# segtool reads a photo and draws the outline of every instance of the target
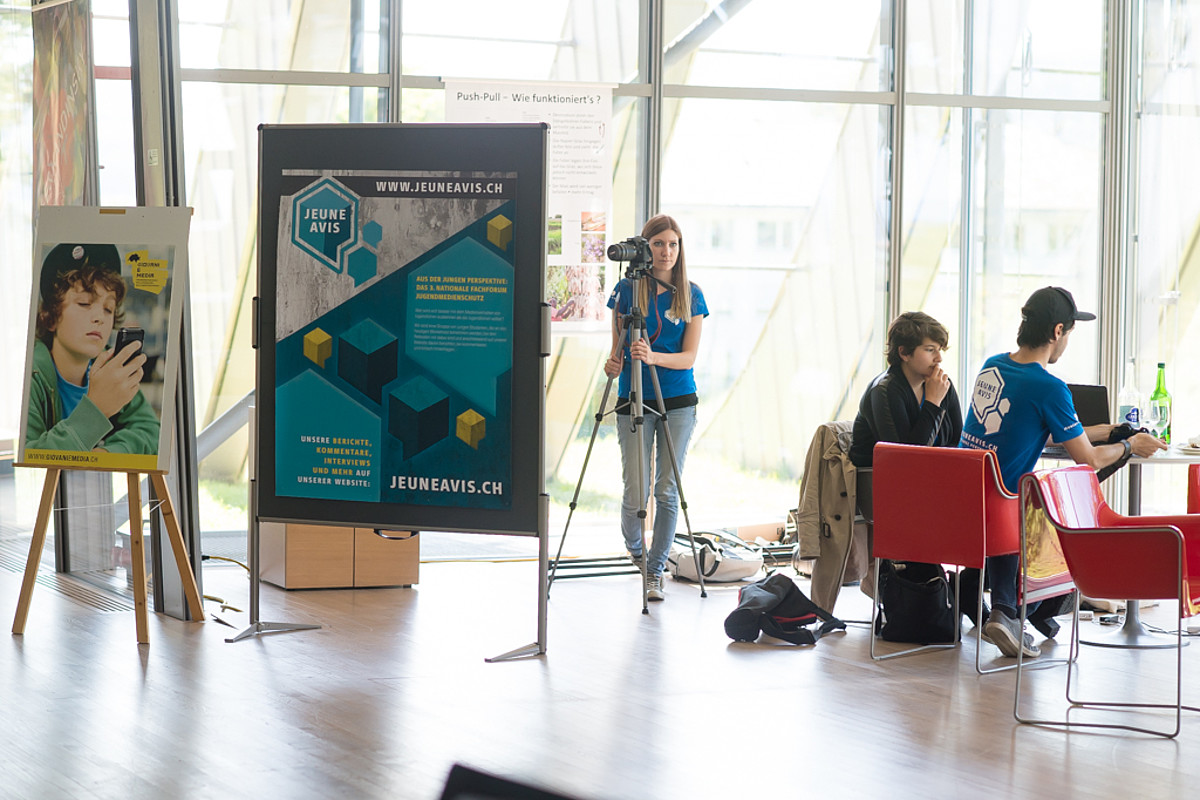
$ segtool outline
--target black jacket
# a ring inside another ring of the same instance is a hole
[[[874,445],[879,441],[930,446],[957,446],[962,430],[962,413],[958,396],[952,383],[940,407],[932,402],[919,402],[906,380],[901,367],[893,367],[875,379],[863,395],[853,429],[850,458],[855,467],[870,467],[872,463]]]

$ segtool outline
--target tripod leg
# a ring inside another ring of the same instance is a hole
[[[677,457],[658,378],[656,368],[651,364],[650,374],[660,417],[663,424],[664,439],[666,443],[670,463],[673,473],[680,508],[683,514],[698,578],[700,585],[701,598],[707,598],[707,592],[691,525]]]
[[[648,616],[649,568],[649,548],[645,540],[645,527],[647,496],[646,476],[647,468],[647,456],[645,441],[643,391],[641,362],[630,361],[629,423],[634,436],[636,453],[637,515],[641,529],[643,558],[641,567],[642,587],[642,613]],[[630,347],[642,337],[644,328],[644,319],[635,316],[627,326],[627,330]]]
[[[553,584],[573,513],[576,508],[584,477],[603,417],[614,378],[609,377],[604,390],[599,408],[595,416],[594,424],[586,453],[572,499],[569,505],[569,512],[555,557],[551,563],[547,583],[549,588]]]

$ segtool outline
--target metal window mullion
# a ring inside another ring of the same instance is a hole
[[[1098,370],[1101,384],[1109,386],[1110,402],[1115,407],[1118,388],[1122,379],[1122,369],[1129,326],[1126,316],[1131,307],[1126,290],[1130,273],[1130,254],[1129,250],[1131,166],[1130,157],[1130,112],[1132,108],[1132,36],[1135,29],[1133,10],[1129,4],[1116,2],[1109,5],[1109,51],[1107,60],[1109,96],[1111,107],[1105,121],[1104,213],[1102,227],[1100,278],[1100,324],[1101,340],[1098,356]]]
[[[977,95],[967,92],[960,94],[921,93],[913,92],[906,95],[907,105],[918,106],[971,108],[1028,111],[1067,111],[1101,113],[1111,110],[1109,99],[1090,100],[1063,98],[1040,98],[997,95]],[[964,64],[964,71],[969,71],[973,74],[973,65]]]
[[[974,139],[973,120],[973,107],[963,105],[960,180],[959,282],[959,342],[967,343],[974,340],[973,319],[973,277],[971,272],[973,241],[973,168]],[[973,89],[973,34],[974,0],[966,0],[964,7],[963,80],[963,93],[969,95]],[[972,376],[971,346],[959,346],[958,367],[960,378],[964,383]]]
[[[184,206],[183,153],[177,0],[130,0],[131,78],[137,200],[140,206]],[[197,464],[192,393],[190,295],[186,281],[174,288],[184,295],[177,359],[179,373],[175,397],[175,446],[166,480],[196,581],[202,586],[201,558],[198,512]],[[161,520],[157,512],[150,517],[155,534],[150,540],[155,571],[154,592],[155,609],[182,619],[188,618],[187,602],[171,550],[162,548],[162,536],[157,535]]]
[[[660,207],[661,189],[662,124],[664,45],[663,0],[643,0],[639,36],[645,67],[642,77],[651,90],[642,127],[640,147],[642,154],[639,179],[642,190],[636,201],[638,219],[645,220],[657,213]]]
[[[889,320],[893,319],[901,312],[901,299],[900,295],[902,270],[901,257],[903,245],[903,166],[906,95],[905,77],[906,47],[906,0],[895,0],[892,6],[892,88],[896,98],[892,107],[890,182],[890,220],[887,228],[889,232],[887,276],[884,301],[887,318],[882,322],[885,330]]]
[[[402,122],[402,97],[404,78],[402,67],[402,0],[385,0],[389,14],[387,35],[388,49],[388,66],[387,70],[388,86],[388,122]]]

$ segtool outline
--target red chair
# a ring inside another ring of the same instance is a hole
[[[1152,516],[1129,517],[1115,513],[1104,500],[1094,470],[1082,464],[1024,475],[1020,487],[1022,500],[1042,509],[1057,533],[1060,548],[1080,596],[1127,598],[1129,603],[1147,599],[1174,600],[1177,620],[1175,704],[1078,700],[1071,696],[1071,674],[1078,665],[1067,668],[1066,699],[1071,705],[1116,708],[1175,708],[1175,728],[1171,732],[1129,725],[1029,718],[1021,715],[1021,680],[1023,659],[1018,658],[1014,716],[1020,723],[1069,727],[1113,728],[1173,737],[1179,733],[1182,709],[1199,710],[1182,704],[1182,619],[1196,613],[1200,599],[1200,515]],[[1076,601],[1069,659],[1073,662],[1079,657],[1079,609]]]
[[[1004,490],[995,455],[989,451],[960,448],[939,448],[881,442],[874,447],[873,463],[874,524],[872,554],[875,561],[875,597],[879,597],[878,580],[881,559],[904,560],[946,564],[983,569],[987,557],[1019,552],[1019,508],[1016,496]],[[930,649],[957,648],[961,632],[957,580],[954,600],[955,634],[954,642],[930,644],[883,655],[876,655],[874,634],[871,639],[871,658],[877,661]],[[976,669],[981,674],[1013,668],[982,669],[979,646],[976,647]],[[879,602],[873,603],[872,624],[873,632],[879,611]],[[980,644],[983,619],[975,632]],[[982,590],[976,616],[982,615]]]

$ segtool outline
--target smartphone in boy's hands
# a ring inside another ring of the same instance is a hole
[[[130,360],[140,352],[144,342],[145,331],[139,327],[132,326],[119,328],[113,350],[114,357],[132,342],[139,342],[140,346],[123,362],[122,366],[129,363]]]

